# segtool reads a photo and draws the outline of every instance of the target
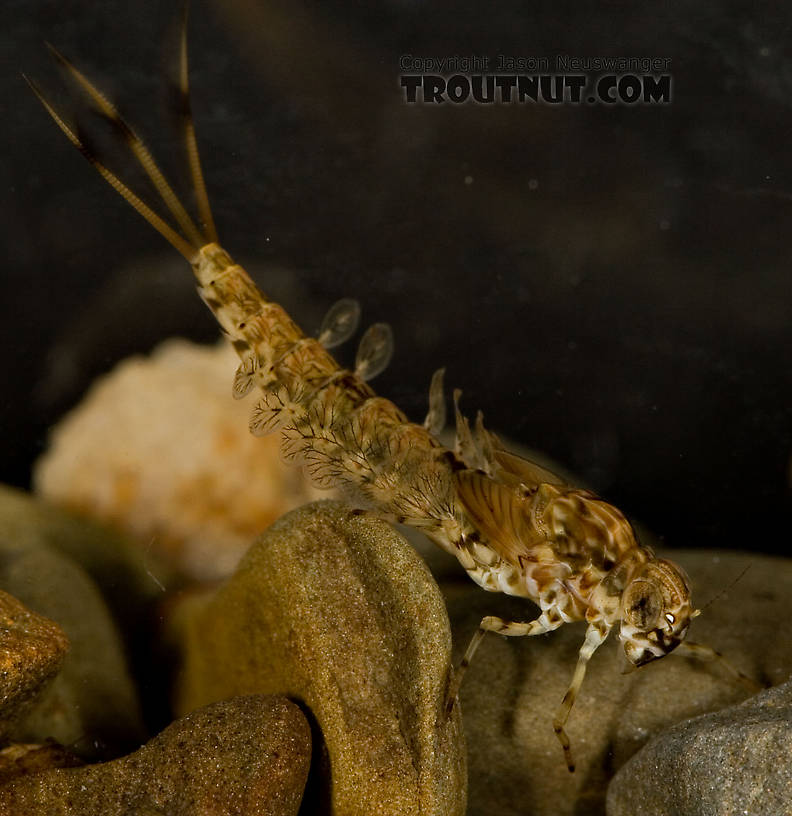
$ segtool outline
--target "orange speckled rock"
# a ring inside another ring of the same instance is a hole
[[[442,597],[423,561],[398,533],[383,522],[351,514],[345,505],[325,501],[294,511],[272,526],[248,552],[233,577],[210,598],[187,601],[174,622],[183,643],[185,666],[177,705],[183,710],[240,692],[282,693],[304,702],[315,717],[326,744],[327,759],[314,812],[346,816],[455,816],[465,812],[466,790],[465,750],[458,707],[447,717],[444,708],[450,669],[451,643],[448,620]]]
[[[61,627],[53,621],[26,608],[18,599],[0,590],[0,739],[4,739],[9,728],[57,672],[69,648],[69,642]]]
[[[298,812],[310,763],[311,741],[309,725],[297,706],[280,697],[248,696],[235,698],[202,708],[175,722],[133,754],[111,762],[77,768],[56,769],[19,777],[0,787],[0,816],[141,816],[145,814],[167,814],[171,816],[294,816]]]

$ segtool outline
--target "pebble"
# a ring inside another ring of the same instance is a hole
[[[0,816],[140,816],[144,814],[167,814],[171,816],[297,816],[311,758],[311,736],[308,721],[297,706],[281,697],[247,696],[227,700],[199,709],[175,722],[134,753],[113,761],[74,768],[61,768],[21,776],[0,787]]]
[[[464,814],[466,785],[465,750],[458,705],[449,717],[444,710],[451,668],[450,630],[444,602],[424,562],[396,531],[382,522],[352,513],[345,505],[323,501],[291,512],[266,531],[242,560],[236,572],[214,595],[186,602],[174,622],[184,653],[184,668],[177,702],[181,711],[238,693],[280,693],[305,702],[324,740],[325,759],[319,761],[312,813],[332,812],[336,816],[447,816]]]

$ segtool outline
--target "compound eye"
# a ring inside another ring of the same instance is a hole
[[[661,592],[646,581],[636,580],[629,585],[625,592],[623,604],[624,616],[628,623],[641,631],[646,631],[657,628],[657,624],[661,614],[663,605]]]

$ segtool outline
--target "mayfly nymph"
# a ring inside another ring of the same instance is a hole
[[[269,300],[219,244],[201,169],[189,103],[186,28],[181,29],[180,88],[185,138],[199,214],[198,224],[189,215],[139,137],[100,90],[53,48],[54,56],[104,119],[120,134],[153,183],[177,226],[160,216],[106,167],[29,79],[31,87],[56,124],[104,178],[192,265],[200,293],[242,361],[232,383],[236,399],[257,388],[261,396],[251,415],[250,429],[256,436],[279,431],[285,457],[303,466],[319,486],[339,488],[353,507],[417,528],[460,562],[471,578],[485,590],[529,598],[542,610],[535,620],[523,623],[485,616],[449,687],[449,705],[453,705],[464,671],[486,631],[515,636],[543,634],[575,620],[589,624],[573,676],[553,723],[570,771],[574,768],[565,725],[581,685],[589,659],[616,625],[628,661],[637,668],[680,647],[695,614],[687,577],[673,562],[658,558],[639,541],[624,514],[591,492],[568,485],[555,474],[506,450],[498,438],[484,427],[480,413],[472,428],[458,408],[459,392],[455,392],[456,440],[453,451],[437,440],[446,418],[441,369],[431,380],[428,416],[422,425],[412,423],[392,402],[376,395],[367,382],[387,365],[393,349],[389,326],[377,323],[363,335],[353,371],[342,368],[327,350],[347,340],[356,330],[360,311],[355,300],[342,300],[329,311],[318,338],[307,337],[279,305]],[[706,647],[685,644],[687,653],[707,657],[717,655]]]

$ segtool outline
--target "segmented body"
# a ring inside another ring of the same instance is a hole
[[[318,486],[340,488],[354,504],[423,529],[441,527],[455,517],[452,476],[455,459],[424,427],[412,423],[391,401],[377,396],[371,387],[353,372],[341,368],[330,353],[314,338],[306,337],[280,306],[266,299],[239,265],[235,265],[223,249],[212,243],[201,248],[194,266],[200,293],[237,350],[242,362],[234,380],[234,396],[242,397],[257,385],[263,396],[254,409],[249,426],[256,435],[277,431],[282,432],[284,456],[304,466]]]
[[[416,527],[457,558],[473,580],[486,590],[525,597],[538,604],[542,613],[528,624],[486,617],[468,649],[448,693],[452,704],[464,671],[486,630],[511,635],[539,635],[567,622],[585,620],[588,628],[573,679],[553,722],[569,766],[573,767],[564,725],[584,675],[587,661],[618,621],[626,657],[636,666],[665,655],[681,643],[694,612],[686,578],[671,562],[656,559],[650,549],[641,545],[621,512],[588,491],[566,485],[556,475],[507,451],[478,417],[473,430],[459,411],[455,394],[457,441],[453,452],[436,438],[445,416],[441,379],[436,374],[430,394],[430,414],[423,426],[411,422],[392,402],[377,395],[364,379],[381,368],[387,339],[362,345],[354,372],[341,368],[321,341],[306,336],[280,306],[266,299],[241,267],[219,246],[201,172],[189,106],[187,82],[186,34],[182,33],[181,88],[187,145],[202,223],[199,230],[176,197],[146,148],[112,104],[58,52],[54,54],[103,115],[127,142],[178,223],[177,230],[159,216],[98,160],[34,85],[30,84],[56,123],[102,176],[192,264],[201,294],[242,360],[232,385],[235,398],[257,389],[261,396],[249,423],[254,434],[281,432],[285,457],[303,465],[319,485],[340,488],[354,506]]]
[[[508,634],[533,634],[549,631],[566,622],[585,620],[602,643],[615,622],[623,619],[622,638],[629,658],[638,666],[668,652],[681,642],[693,611],[685,578],[670,562],[660,561],[638,541],[630,524],[620,511],[588,491],[564,485],[557,476],[505,450],[478,418],[474,435],[457,407],[457,451],[447,449],[424,427],[413,423],[390,401],[376,395],[372,388],[353,372],[342,369],[320,342],[305,336],[280,306],[267,300],[240,266],[217,244],[201,246],[193,263],[200,293],[242,359],[234,381],[234,395],[240,398],[257,385],[264,396],[253,411],[250,426],[254,433],[282,432],[284,456],[303,465],[319,486],[340,488],[354,505],[371,510],[384,518],[415,526],[458,559],[473,580],[486,590],[530,598],[543,610],[529,632],[524,625],[492,619],[487,627]],[[636,599],[638,627],[623,607],[625,589],[644,572]],[[643,622],[647,610],[649,631]],[[649,605],[647,589],[654,595]]]
[[[596,617],[592,590],[627,557],[634,568],[651,558],[649,551],[639,545],[626,518],[616,509],[588,491],[562,486],[551,473],[535,474],[536,467],[510,453],[498,459],[499,441],[480,425],[477,432],[489,443],[490,459],[481,462],[487,470],[467,466],[465,452],[480,460],[484,455],[480,449],[451,451],[423,426],[410,422],[404,413],[351,371],[342,368],[317,339],[305,336],[281,306],[267,299],[246,273],[219,245],[202,246],[193,265],[201,295],[241,358],[232,392],[238,399],[257,387],[263,396],[254,409],[249,423],[253,434],[282,433],[284,457],[304,466],[318,486],[339,488],[355,506],[368,509],[387,519],[415,526],[457,557],[472,579],[486,590],[526,597],[538,603],[550,624]]]

